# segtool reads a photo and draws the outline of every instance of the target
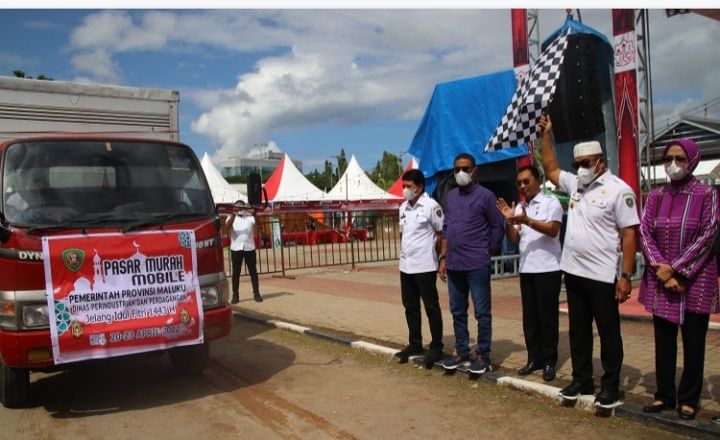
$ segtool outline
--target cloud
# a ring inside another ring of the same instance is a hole
[[[331,123],[350,124],[378,121],[393,121],[420,117],[435,83],[507,68],[510,64],[510,39],[507,31],[508,11],[350,11],[338,10],[304,11],[282,10],[278,11],[158,11],[139,13],[120,11],[102,11],[86,16],[81,25],[72,31],[70,40],[74,66],[84,74],[117,81],[121,73],[112,56],[120,53],[146,51],[190,51],[205,47],[240,53],[274,51],[274,55],[259,59],[252,72],[240,72],[235,88],[180,91],[203,111],[190,127],[221,146],[221,154],[234,155],[247,151],[252,145],[268,141],[277,132]]]
[[[119,67],[112,59],[109,53],[99,49],[74,55],[71,61],[73,66],[78,70],[82,72],[86,72],[91,74],[93,78],[98,79],[103,82],[118,83],[120,78]]]
[[[249,54],[258,58],[251,71],[236,72],[238,80],[234,87],[181,90],[182,97],[191,101],[203,112],[191,123],[191,129],[220,147],[219,156],[237,155],[248,151],[255,144],[266,142],[281,132],[333,124],[361,124],[419,119],[436,83],[507,69],[512,65],[509,10],[320,10],[120,11],[91,12],[71,34],[70,43],[73,65],[81,75],[117,82],[123,74],[115,59],[117,54],[142,52],[207,53]],[[720,27],[707,24],[708,19],[693,14],[668,20],[660,9],[651,12],[653,76],[657,110],[674,111],[673,106],[692,105],[720,95],[711,60],[720,58]],[[611,10],[582,10],[583,21],[606,35],[611,35]],[[564,23],[565,13],[561,10],[542,10],[540,16],[540,40]]]

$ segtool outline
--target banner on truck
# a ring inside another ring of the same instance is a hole
[[[53,355],[56,364],[137,353],[203,342],[203,312],[197,272],[196,246],[194,230],[158,231],[125,234],[117,233],[42,237],[46,287]]]

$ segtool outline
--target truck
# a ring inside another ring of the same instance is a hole
[[[53,333],[62,322],[58,315],[60,309],[49,310],[48,266],[45,242],[63,237],[110,237],[128,234],[158,234],[170,231],[191,231],[194,237],[193,258],[202,306],[196,305],[202,316],[199,343],[167,346],[173,368],[183,374],[201,374],[209,355],[209,341],[227,336],[230,332],[232,319],[221,239],[221,223],[208,184],[196,155],[190,147],[178,141],[178,91],[136,88],[0,77],[0,259],[0,403],[7,407],[19,406],[27,399],[30,388],[30,372],[72,367],[73,362],[59,364]],[[71,333],[78,341],[92,336],[81,332],[91,324],[75,319]],[[94,344],[106,344],[105,335],[94,335]],[[67,267],[77,262],[78,253],[68,256]],[[156,307],[142,313],[171,313]]]

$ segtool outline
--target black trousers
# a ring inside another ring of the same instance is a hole
[[[250,275],[253,293],[259,293],[259,286],[258,275],[256,265],[256,254],[255,250],[250,251],[231,251],[232,276],[232,288],[233,296],[239,296],[239,280],[241,272],[243,260],[244,259],[248,271]]]
[[[430,348],[443,349],[443,325],[438,293],[436,285],[437,272],[410,274],[400,272],[402,302],[405,309],[405,313],[409,334],[409,345],[416,347],[422,347],[421,319],[420,300],[422,300],[429,323],[431,338]]]
[[[565,280],[567,293],[569,317],[569,334],[573,372],[573,380],[585,383],[593,383],[593,366],[592,362],[593,340],[592,324],[594,319],[600,336],[601,350],[601,361],[604,371],[601,381],[601,389],[606,389],[612,391],[618,391],[620,381],[619,377],[624,355],[620,326],[618,304],[615,298],[615,283],[607,283],[593,280],[565,273]]]
[[[561,271],[540,273],[520,273],[520,282],[523,316],[523,328],[525,341],[528,354],[528,360],[543,365],[555,366],[558,358],[558,343],[559,297],[562,275]]]
[[[684,323],[680,325],[654,315],[653,319],[655,340],[655,358],[657,389],[655,399],[663,402],[672,407],[676,404],[697,408],[702,389],[704,369],[705,343],[709,320],[709,314],[686,313]],[[677,340],[678,326],[681,330],[683,345],[683,371],[677,391],[675,385],[677,354]]]

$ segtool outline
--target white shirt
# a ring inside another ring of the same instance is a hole
[[[562,270],[571,274],[602,282],[611,283],[615,281],[620,253],[620,229],[639,224],[635,196],[631,188],[608,170],[588,187],[579,184],[576,174],[560,171],[559,188],[569,194],[568,219],[561,261]]]
[[[443,219],[443,211],[439,204],[424,192],[412,207],[408,201],[403,202],[399,209],[401,241],[400,261],[399,266],[401,272],[409,274],[432,272],[437,271],[438,265],[436,248],[435,243],[436,233],[442,231]]]
[[[232,251],[250,251],[255,250],[255,245],[253,235],[253,228],[255,224],[255,219],[252,215],[242,216],[237,215],[230,229],[230,236],[231,240],[230,249]]]
[[[539,273],[559,271],[560,267],[561,246],[559,236],[551,237],[535,230],[526,225],[519,225],[520,273]],[[548,222],[553,221],[562,223],[563,209],[559,201],[554,197],[539,192],[525,207],[527,217],[542,222]],[[518,215],[522,213],[522,205],[517,205],[515,211]]]

